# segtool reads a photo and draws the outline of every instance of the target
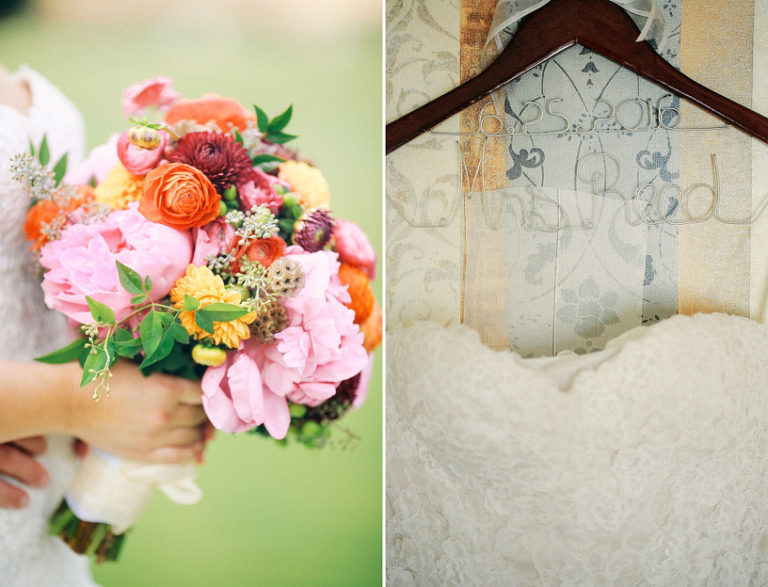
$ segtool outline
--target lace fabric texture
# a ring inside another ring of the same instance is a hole
[[[34,103],[27,114],[23,115],[7,106],[0,105],[0,277],[0,314],[2,318],[4,347],[1,358],[22,361],[28,361],[65,343],[65,326],[60,316],[45,308],[38,278],[34,272],[32,257],[24,238],[22,227],[28,206],[28,197],[20,185],[11,179],[8,158],[15,154],[28,151],[30,141],[37,147],[46,134],[53,163],[67,151],[70,167],[82,159],[84,144],[84,125],[79,112],[54,86],[33,70],[22,66],[17,75],[28,83]],[[47,535],[47,520],[60,501],[78,466],[71,449],[71,439],[63,436],[48,437],[48,451],[39,459],[50,474],[50,484],[44,489],[26,489],[30,495],[30,504],[22,510],[0,509],[0,584],[4,587],[80,587],[93,585],[86,558],[76,555],[59,539]]]
[[[768,401],[767,328],[745,318],[718,314],[672,317],[651,327],[638,327],[610,342],[604,352],[525,360],[508,351],[493,351],[482,345],[477,333],[465,327],[421,323],[389,334],[387,397],[387,570],[388,585],[664,585],[767,585],[768,581]]]

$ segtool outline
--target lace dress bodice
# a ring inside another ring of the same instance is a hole
[[[768,403],[768,327],[739,316],[702,315],[673,317],[650,327],[639,327],[610,342],[604,351],[582,356],[571,354],[539,359],[522,359],[512,352],[488,350],[470,328],[422,323],[388,334],[387,425],[387,585],[582,586],[647,585],[768,585]]]
[[[26,116],[7,106],[0,105],[0,278],[0,314],[3,326],[2,358],[26,362],[66,343],[64,324],[60,316],[45,308],[29,245],[24,239],[23,226],[29,200],[22,187],[11,179],[8,158],[15,154],[28,151],[30,142],[37,147],[46,135],[53,163],[66,152],[70,166],[77,164],[82,158],[84,146],[84,126],[81,116],[72,103],[44,78],[29,68],[21,67],[17,75],[28,83],[32,97],[32,105]],[[44,489],[26,488],[31,498],[28,506],[20,510],[0,509],[0,584],[4,587],[79,587],[93,585],[86,559],[73,553],[60,539],[47,535],[47,520],[58,505],[77,468],[77,462],[71,450],[71,438],[56,436],[48,438],[48,451],[39,459],[49,472],[51,483]]]

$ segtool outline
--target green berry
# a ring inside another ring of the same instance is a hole
[[[230,185],[229,187],[224,190],[223,196],[225,200],[230,201],[237,199],[238,195],[237,189],[234,185]]]
[[[306,414],[307,410],[305,405],[290,403],[289,408],[290,414],[292,418],[302,418]]]
[[[228,213],[228,208],[225,202],[224,200],[220,201],[219,216],[224,216]]]
[[[298,204],[298,201],[296,197],[293,193],[288,192],[283,194],[283,204],[286,206],[294,206]],[[276,191],[281,186],[276,186]],[[277,193],[280,194],[279,190]]]

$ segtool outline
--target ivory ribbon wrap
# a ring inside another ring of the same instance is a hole
[[[521,19],[546,5],[551,0],[500,0],[497,5],[483,54],[483,64],[487,65],[494,58],[494,53],[499,54],[517,29],[517,24]],[[669,37],[669,24],[658,4],[657,0],[610,0],[628,12],[647,19],[636,41],[653,39],[657,40],[657,51],[661,53]],[[661,28],[661,34],[652,34],[652,28],[657,21]],[[489,53],[485,49],[490,49]]]
[[[150,499],[154,490],[158,489],[174,502],[181,504],[194,504],[202,498],[202,492],[194,481],[196,471],[194,464],[174,465],[150,464],[127,460],[93,448],[85,458],[65,497],[70,508],[82,520],[90,522],[101,522],[111,524],[116,535],[122,533],[134,524],[139,515]]]

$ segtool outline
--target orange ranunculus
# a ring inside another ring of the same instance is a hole
[[[375,298],[373,308],[368,318],[362,323],[359,326],[364,335],[364,340],[363,345],[367,352],[371,353],[381,343],[383,335],[383,318],[381,308]]]
[[[205,94],[202,98],[194,100],[180,100],[175,103],[166,114],[165,122],[171,125],[183,120],[191,120],[204,125],[212,121],[217,124],[223,132],[227,132],[234,126],[243,131],[247,126],[247,122],[256,120],[254,112],[246,109],[234,99],[224,98],[214,94]]]
[[[79,197],[73,198],[66,202],[59,196],[59,192],[53,194],[52,199],[40,200],[28,211],[24,226],[25,235],[27,240],[32,241],[30,248],[34,250],[41,249],[51,238],[42,232],[45,225],[50,225],[52,221],[60,215],[72,212],[87,202],[94,200],[94,194],[91,186],[80,186],[78,189]]]
[[[339,270],[339,277],[342,283],[347,285],[351,300],[349,306],[355,313],[355,323],[362,324],[370,315],[373,309],[375,299],[366,274],[361,270],[349,264],[342,263]]]
[[[269,238],[258,239],[252,242],[244,254],[249,260],[258,262],[265,267],[269,267],[274,261],[284,255],[286,247],[285,241],[280,237],[275,235]]]
[[[181,230],[202,226],[212,221],[219,215],[220,203],[220,196],[208,178],[200,170],[182,163],[166,163],[152,170],[145,176],[143,196],[139,204],[139,211],[149,220]]]

